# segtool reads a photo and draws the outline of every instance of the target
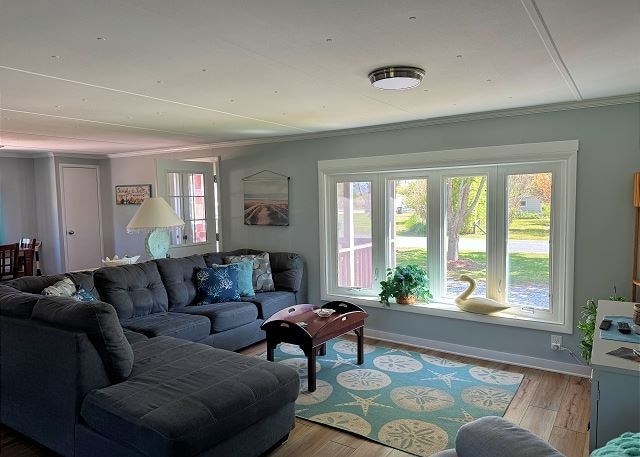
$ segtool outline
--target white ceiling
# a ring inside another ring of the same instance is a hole
[[[640,93],[640,0],[631,0],[187,0],[0,0],[0,142],[6,151],[42,151],[105,154],[187,147],[203,144],[321,132],[495,110]],[[428,75],[419,88],[402,92],[379,91],[370,86],[366,75],[377,67],[398,64],[424,67]]]

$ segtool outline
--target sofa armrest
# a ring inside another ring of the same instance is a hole
[[[456,438],[456,449],[458,457],[565,457],[553,448],[549,444],[530,432],[511,423],[500,417],[488,416],[476,420],[461,427]]]
[[[111,384],[100,356],[85,332],[69,330],[30,320],[0,316],[0,406],[0,422],[32,438],[63,455],[73,455],[75,425],[79,418],[80,407],[86,394],[92,390],[102,388]]]

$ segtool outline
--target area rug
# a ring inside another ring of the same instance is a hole
[[[275,352],[275,361],[293,367],[301,376],[301,390],[296,403],[296,415],[301,418],[350,432],[415,455],[426,456],[454,446],[456,433],[461,426],[479,417],[491,415],[503,416],[523,379],[522,374],[481,367],[416,352],[365,344],[365,364],[358,366],[356,362],[356,342],[336,338],[327,344],[327,354],[317,358],[317,390],[312,393],[307,392],[307,360],[299,347],[288,344],[280,344]]]

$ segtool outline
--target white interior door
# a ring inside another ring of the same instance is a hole
[[[100,267],[103,256],[103,244],[101,227],[98,167],[90,166],[77,166],[61,165],[61,185],[65,259],[67,271],[72,271]]]

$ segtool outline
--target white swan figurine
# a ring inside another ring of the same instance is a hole
[[[469,283],[469,287],[454,299],[454,301],[459,308],[464,311],[481,314],[490,314],[510,308],[509,305],[502,304],[494,300],[479,296],[469,297],[476,287],[476,283],[474,279],[466,275],[461,275],[459,278],[460,281],[464,281]]]

